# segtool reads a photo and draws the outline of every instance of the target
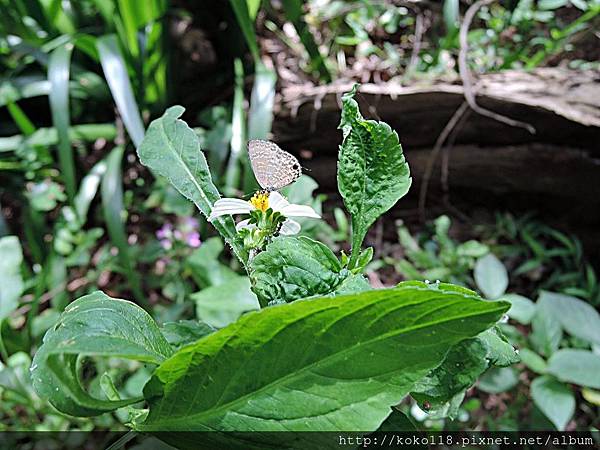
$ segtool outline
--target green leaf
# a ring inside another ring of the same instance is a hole
[[[17,236],[3,236],[0,241],[0,322],[7,317],[18,305],[19,299],[24,289],[24,285],[21,273],[21,265],[23,261],[23,256],[21,246]]]
[[[52,52],[48,61],[48,78],[51,84],[51,89],[49,93],[49,99],[53,122],[58,134],[58,151],[61,172],[69,199],[71,202],[75,196],[76,182],[74,158],[68,131],[70,124],[69,95],[69,85],[70,63],[73,46],[70,42],[58,47]]]
[[[85,391],[79,378],[80,371],[78,361],[81,356],[97,356],[122,358],[155,364],[159,364],[172,354],[171,348],[152,319],[143,309],[128,301],[110,298],[102,292],[97,291],[79,299],[68,305],[55,326],[48,331],[44,337],[43,343],[35,355],[31,368],[31,374],[34,388],[40,396],[47,399],[55,408],[64,413],[76,416],[94,416],[139,401],[139,397],[114,401],[95,398]]]
[[[174,349],[178,349],[184,346],[194,342],[208,335],[215,331],[214,328],[202,322],[194,320],[182,320],[175,322],[168,322],[163,325],[160,330],[167,341]]]
[[[496,326],[494,328],[487,330],[478,336],[478,339],[482,341],[485,345],[487,350],[486,357],[492,365],[496,366],[503,367],[519,362],[520,359],[515,350],[508,340]]]
[[[390,413],[390,407],[400,402],[416,382],[441,363],[449,349],[460,341],[474,337],[495,323],[510,305],[503,302],[483,302],[479,297],[465,294],[449,285],[433,288],[423,283],[412,283],[398,288],[375,290],[353,295],[305,300],[263,309],[246,315],[233,324],[181,350],[159,366],[144,391],[150,409],[147,421],[134,425],[139,431],[152,432],[215,430],[264,431],[375,430]],[[160,434],[173,443],[178,436]]]
[[[218,259],[224,248],[222,241],[219,237],[212,237],[203,242],[201,246],[192,253],[186,260],[186,265],[190,268],[193,278],[200,288],[225,284],[229,281],[238,277],[237,273],[227,266],[221,263]]]
[[[573,336],[600,345],[600,314],[588,303],[574,297],[561,294],[542,291],[537,303],[542,305],[559,322],[563,329]]]
[[[352,269],[360,251],[363,240],[369,228],[378,217],[390,209],[402,197],[408,192],[412,181],[408,165],[405,160],[398,136],[386,123],[363,119],[358,108],[358,103],[353,99],[357,89],[356,84],[351,91],[342,97],[343,102],[341,121],[339,127],[343,133],[343,142],[340,147],[337,174],[338,186],[346,207],[352,217],[352,254],[349,268]]]
[[[486,356],[488,349],[485,343],[478,339],[470,339],[459,343],[451,349],[442,364],[425,377],[417,382],[411,394],[421,405],[427,401],[431,407],[436,408],[448,402],[457,394],[471,386],[488,367]]]
[[[198,319],[215,328],[222,328],[234,322],[244,313],[250,311],[260,309],[256,296],[252,293],[248,277],[238,276],[229,280],[225,284],[208,287],[199,292],[190,295],[191,299],[196,302],[196,312]]]
[[[563,335],[561,326],[559,321],[553,314],[548,302],[539,299],[536,305],[536,312],[532,320],[532,332],[529,336],[530,341],[538,352],[548,357],[558,349]]]
[[[484,375],[479,379],[478,386],[479,390],[489,393],[495,394],[505,392],[511,389],[518,384],[518,376],[512,368],[508,367],[502,367],[498,368],[494,367],[485,372]]]
[[[106,35],[97,39],[97,47],[102,68],[114,100],[129,135],[136,146],[140,145],[144,136],[144,126],[136,100],[130,82],[127,71],[127,67],[118,45],[117,39],[115,35]]]
[[[380,426],[376,432],[384,432],[405,431],[409,432],[417,431],[417,428],[414,424],[409,417],[400,411],[394,408],[391,413],[387,418]]]
[[[349,274],[347,270],[343,269],[340,262],[329,248],[325,245],[306,237],[279,237],[269,244],[265,250],[252,259],[249,265],[249,272],[253,290],[262,306],[266,306],[270,302],[289,302],[302,298],[318,295],[328,294],[334,291]]]
[[[155,120],[151,123],[143,140],[137,150],[141,162],[158,174],[165,177],[181,194],[195,203],[198,208],[207,218],[210,214],[214,202],[220,198],[219,192],[213,183],[207,163],[196,134],[186,123],[178,119],[184,113],[184,108],[180,106],[173,106],[167,110],[161,118]],[[247,254],[234,240],[236,235],[235,224],[230,216],[216,218],[212,223],[223,237],[232,247],[240,259],[245,263],[247,259]]]
[[[484,295],[487,299],[497,299],[504,294],[508,285],[508,274],[505,267],[499,259],[494,255],[490,253],[485,256],[478,259],[474,269],[474,277],[478,288]]]
[[[525,325],[530,323],[535,313],[535,303],[523,296],[515,294],[507,294],[502,296],[502,299],[511,303],[511,307],[507,314],[510,318],[520,323]]]
[[[531,395],[535,404],[541,411],[555,426],[559,431],[563,431],[575,412],[575,399],[571,390],[564,384],[549,376],[542,376],[535,379],[531,385]]]
[[[600,356],[595,354],[591,351],[579,349],[561,349],[552,355],[548,362],[547,373],[552,374],[561,381],[591,388],[600,388]]]
[[[547,366],[546,361],[540,356],[538,354],[527,348],[525,348],[520,350],[519,355],[524,365],[534,372],[540,374],[544,374],[546,370]]]
[[[243,0],[230,0],[230,3],[235,14],[237,20],[256,64],[260,64],[260,53],[258,47],[258,42],[254,28],[254,24],[249,11],[247,1]]]

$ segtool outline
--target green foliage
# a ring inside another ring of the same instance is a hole
[[[486,303],[473,296],[442,286],[435,289],[421,283],[347,296],[299,301],[249,314],[234,324],[180,351],[160,366],[144,391],[150,405],[148,420],[135,426],[142,431],[193,430],[298,430],[375,429],[390,412],[389,407],[399,401],[417,380],[442,361],[449,347],[460,340],[473,336],[493,324],[507,307],[505,303]],[[351,413],[357,404],[361,404],[361,415]],[[197,381],[208,378],[215,381],[203,385]],[[277,409],[271,408],[274,401],[279,405]],[[336,378],[336,383],[322,382]],[[359,359],[363,364],[350,364]],[[263,420],[266,414],[273,420]],[[312,336],[308,341],[301,336]]]
[[[213,285],[189,296],[196,304],[196,312],[198,319],[212,327],[221,328],[226,326],[236,321],[243,313],[254,310],[259,309],[259,305],[256,297],[250,288],[250,280],[246,277],[236,276],[228,279],[226,283]]]
[[[361,246],[368,229],[378,217],[387,211],[408,192],[412,179],[399,142],[398,135],[386,123],[363,119],[358,108],[358,104],[354,99],[357,87],[355,85],[351,92],[344,94],[341,121],[339,127],[343,133],[343,141],[340,147],[338,165],[338,186],[346,207],[352,218],[352,253],[349,265],[350,270],[355,267]]]
[[[563,431],[575,411],[575,399],[572,392],[569,387],[548,376],[542,376],[537,378],[532,382],[531,389],[531,395],[535,404],[542,412],[555,426],[559,431]]]
[[[434,221],[432,233],[424,233],[419,236],[413,237],[406,226],[402,222],[398,223],[397,230],[400,243],[403,249],[405,258],[395,259],[388,257],[384,259],[387,263],[393,265],[396,271],[406,279],[437,280],[475,287],[471,273],[478,259],[488,254],[489,250],[488,246],[476,240],[471,240],[461,243],[457,242],[449,236],[451,224],[449,217],[444,215],[439,217]]]
[[[195,203],[198,208],[207,218],[210,214],[213,203],[221,197],[212,181],[206,160],[201,150],[196,134],[182,121],[178,119],[183,113],[184,108],[176,106],[168,109],[162,117],[152,122],[149,127],[143,141],[138,148],[138,155],[141,162],[149,167],[159,175],[166,177],[173,186],[184,196]],[[244,263],[247,257],[241,247],[233,241],[236,234],[235,227],[230,217],[224,218],[220,217],[213,224]]]
[[[155,364],[159,364],[172,354],[172,350],[154,322],[146,312],[132,303],[122,300],[113,299],[98,291],[75,301],[67,307],[56,325],[49,330],[44,337],[43,344],[35,355],[31,368],[33,386],[38,394],[49,400],[54,407],[65,413],[76,416],[90,416],[113,410],[139,401],[140,397],[120,400],[110,400],[94,397],[83,389],[79,376],[79,365],[81,356],[92,356],[115,357]]]
[[[280,237],[267,246],[266,250],[252,259],[249,267],[253,288],[262,306],[272,303],[289,302],[298,299],[318,295],[328,294],[334,291],[351,272],[343,268],[340,262],[330,249],[325,245],[306,237]]]
[[[492,254],[489,254],[478,259],[474,269],[474,277],[477,287],[482,291],[486,298],[491,299],[496,299],[500,297],[504,294],[509,283],[508,274],[502,262],[498,260],[498,258]]]

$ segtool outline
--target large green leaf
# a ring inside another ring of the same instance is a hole
[[[398,136],[386,123],[363,119],[360,113],[358,103],[353,99],[357,88],[356,84],[351,92],[344,95],[342,99],[343,106],[340,127],[343,132],[343,142],[340,146],[337,175],[339,190],[346,206],[352,217],[352,252],[350,269],[356,261],[363,241],[368,229],[380,215],[387,211],[402,197],[408,192],[411,182],[409,167],[405,160]]]
[[[78,356],[93,356],[116,357],[156,364],[160,363],[172,354],[171,348],[152,319],[143,309],[128,301],[110,298],[102,292],[96,291],[73,302],[67,307],[56,325],[49,330],[44,337],[43,344],[36,353],[31,368],[33,386],[39,395],[49,400],[52,405],[64,413],[76,416],[94,416],[139,401],[140,397],[113,401],[94,397],[84,390],[79,377]]]
[[[486,360],[487,348],[484,342],[478,339],[470,339],[461,342],[451,349],[443,363],[416,384],[411,394],[419,403],[429,402],[430,407],[435,408],[449,401],[457,394],[471,386],[488,367],[488,361]]]
[[[23,260],[23,256],[21,246],[18,237],[14,236],[4,236],[0,240],[0,323],[5,318],[18,306],[18,302],[24,287],[23,280],[21,274],[21,265]]]
[[[564,431],[567,424],[575,412],[575,398],[569,387],[549,376],[542,376],[535,379],[531,385],[531,395],[533,400],[536,405],[542,412],[556,427],[560,431]]]
[[[565,331],[574,336],[592,343],[600,345],[600,314],[589,304],[577,298],[561,294],[543,291],[538,300],[538,305],[542,305],[560,324]]]
[[[151,123],[143,140],[137,150],[141,162],[150,168],[156,173],[165,177],[184,196],[195,203],[198,208],[207,218],[210,214],[214,202],[220,198],[219,192],[214,184],[204,155],[200,148],[200,144],[197,136],[191,128],[179,118],[184,113],[184,108],[180,106],[173,106],[167,110],[161,118],[155,120]],[[244,250],[233,241],[236,235],[235,224],[230,216],[217,218],[213,223],[215,227],[232,247],[243,262],[247,261],[247,256]]]
[[[249,271],[254,291],[263,307],[270,302],[289,302],[302,298],[318,295],[328,294],[334,291],[351,272],[345,269],[330,249],[323,244],[306,237],[279,237],[269,244],[265,250],[252,259],[249,265]]]
[[[215,430],[264,431],[375,430],[391,412],[390,407],[400,402],[416,382],[441,363],[449,349],[460,341],[474,337],[495,323],[510,306],[504,302],[488,302],[447,285],[432,287],[422,283],[411,283],[391,289],[375,290],[352,295],[302,300],[249,313],[233,324],[181,350],[159,366],[143,392],[150,406],[147,421],[134,425],[141,431],[210,431]],[[177,434],[169,436],[162,433],[162,437],[176,442]]]
[[[196,302],[196,310],[198,319],[207,324],[213,327],[220,328],[224,327],[237,320],[243,313],[260,308],[256,297],[250,288],[250,282],[248,278],[243,276],[236,276],[225,283],[221,285],[211,286],[191,295],[190,298]]]
[[[562,349],[553,354],[548,362],[547,373],[554,375],[561,381],[599,389],[600,387],[600,356],[590,351],[581,349]]]

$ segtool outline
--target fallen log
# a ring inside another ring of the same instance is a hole
[[[599,73],[558,68],[545,68],[530,72],[510,71],[480,76],[477,86],[477,103],[486,109],[533,125],[537,132],[532,135],[527,131],[472,113],[454,129],[451,145],[443,151],[448,151],[448,185],[451,192],[458,190],[477,199],[483,192],[492,195],[520,195],[529,199],[540,199],[534,206],[543,210],[545,203],[563,203],[570,207],[585,203],[587,207],[600,209],[600,83]],[[416,197],[433,147],[440,133],[464,100],[464,91],[458,80],[443,80],[429,83],[423,82],[405,86],[388,83],[384,85],[364,84],[357,98],[364,116],[386,121],[398,132],[414,179],[411,197]],[[341,139],[341,131],[336,129],[339,122],[341,95],[352,87],[352,83],[338,83],[326,86],[291,86],[283,89],[273,128],[274,140],[288,150],[298,154],[325,191],[335,191],[335,159]],[[443,186],[440,180],[440,163],[438,159],[430,181],[429,195],[438,197]],[[600,221],[600,212],[587,215]]]

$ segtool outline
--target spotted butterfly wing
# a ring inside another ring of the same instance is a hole
[[[259,185],[264,189],[268,191],[276,191],[294,182],[301,174],[301,167],[298,160],[291,154],[283,150],[276,144],[270,141],[264,140],[250,140],[248,143],[248,150],[252,168]]]

